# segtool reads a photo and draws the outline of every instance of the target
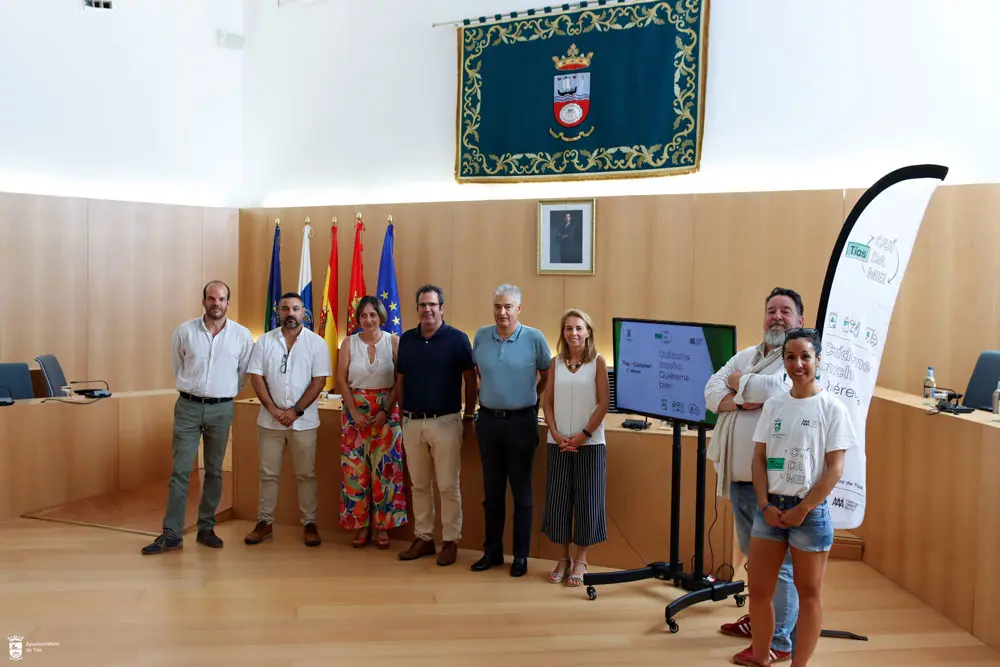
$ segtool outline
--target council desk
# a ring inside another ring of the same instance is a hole
[[[645,566],[648,562],[668,561],[672,431],[654,425],[643,432],[622,428],[623,415],[609,415],[606,420],[608,540],[587,552],[590,564],[622,569]],[[318,526],[324,538],[329,539],[338,528],[341,479],[340,454],[341,430],[341,402],[337,400],[321,400],[316,464],[319,490]],[[256,521],[259,484],[257,438],[258,399],[237,400],[233,430],[234,517]],[[459,547],[476,551],[483,549],[484,524],[482,466],[474,432],[463,441],[461,483],[463,514],[463,532]],[[733,572],[722,564],[731,564],[735,540],[729,503],[714,496],[715,474],[710,462],[707,467],[705,571],[729,579]],[[689,568],[694,551],[697,436],[694,431],[685,431],[683,442],[680,555]],[[536,451],[533,478],[533,514],[531,556],[553,560],[561,556],[561,549],[540,533],[544,508],[546,468],[545,425],[539,424],[540,444]],[[276,532],[299,526],[297,491],[290,453],[286,451],[279,483],[279,497],[275,515]],[[409,523],[389,534],[399,542],[392,548],[400,550],[412,539],[412,508],[408,470],[405,479]],[[509,494],[504,543],[505,553],[511,554],[512,504]],[[435,538],[440,541],[440,510]]]
[[[1000,416],[981,411],[963,415],[927,414],[933,403],[917,396],[877,387],[867,421],[867,509],[863,524],[855,532],[865,540],[864,561],[944,616],[989,645],[1000,650],[1000,574],[996,571],[1000,547]]]
[[[0,470],[4,471],[4,492],[0,494],[0,519],[15,518],[25,513],[93,496],[128,490],[155,480],[167,480],[172,468],[171,438],[173,405],[177,398],[176,390],[160,390],[114,393],[108,398],[92,400],[77,396],[75,400],[55,399],[17,400],[14,405],[0,408]]]

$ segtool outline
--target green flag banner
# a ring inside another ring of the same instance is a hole
[[[459,95],[456,179],[460,182],[510,182],[657,176],[695,172],[699,169],[703,126],[709,0],[652,1],[617,4],[600,0],[560,13],[527,12],[493,24],[473,26],[469,20],[459,30]]]

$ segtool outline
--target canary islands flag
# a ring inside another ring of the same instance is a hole
[[[299,293],[302,298],[305,312],[303,324],[311,330],[314,330],[314,315],[312,295],[311,255],[310,251],[309,238],[312,230],[311,225],[307,223],[304,228],[303,233],[298,286]]]
[[[402,325],[400,313],[397,281],[394,263],[394,225],[390,222],[387,227],[384,239],[377,283],[377,296],[385,308],[387,315],[387,320],[382,327],[384,331],[398,335],[402,335]]]

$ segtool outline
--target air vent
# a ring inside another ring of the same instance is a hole
[[[108,10],[112,10],[112,0],[83,0],[83,7],[87,9]]]

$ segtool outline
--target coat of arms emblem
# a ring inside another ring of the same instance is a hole
[[[556,69],[559,73],[554,76],[554,88],[553,109],[556,121],[566,129],[577,127],[587,119],[590,109],[591,73],[580,71],[589,67],[593,56],[593,52],[582,54],[575,44],[571,44],[565,56],[552,56]],[[589,134],[590,130],[574,137],[567,137],[561,132],[557,133],[550,131],[551,135],[571,141]]]

